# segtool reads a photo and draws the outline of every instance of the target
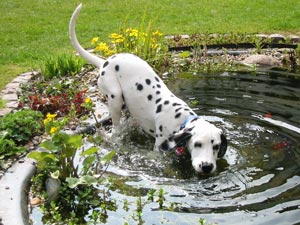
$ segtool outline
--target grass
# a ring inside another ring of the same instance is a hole
[[[166,34],[201,33],[278,33],[276,32],[300,34],[300,1],[296,0],[283,1],[279,0],[258,0],[254,1],[242,0],[203,0],[199,1],[189,0],[180,0],[176,1],[168,0],[155,1],[139,0],[116,0],[112,1],[106,0],[81,0],[83,8],[77,24],[77,32],[80,42],[86,47],[90,46],[91,37],[99,36],[106,41],[109,34],[117,31],[125,22],[133,27],[138,27],[145,13],[149,19],[153,21],[154,27]],[[68,36],[68,25],[71,14],[80,1],[74,0],[63,1],[55,0],[41,0],[37,1],[23,0],[8,0],[0,2],[0,75],[0,90],[15,76],[22,72],[38,69],[46,57],[73,52]]]

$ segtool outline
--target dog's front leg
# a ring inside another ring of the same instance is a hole
[[[104,72],[106,71],[102,71],[99,79],[98,80],[98,85],[102,93],[107,97],[109,110],[113,125],[113,132],[118,129],[120,124],[121,112],[123,104],[123,97],[121,88],[118,80],[114,73],[108,70],[105,74]]]

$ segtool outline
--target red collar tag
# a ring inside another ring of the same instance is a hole
[[[177,148],[175,152],[177,156],[180,156],[184,154],[185,150],[183,146],[181,146]]]

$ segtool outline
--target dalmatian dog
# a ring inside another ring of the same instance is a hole
[[[224,156],[227,148],[227,141],[221,130],[210,123],[198,117],[194,111],[182,100],[176,97],[167,87],[162,80],[144,60],[132,54],[123,53],[114,55],[105,60],[85,50],[78,42],[75,31],[75,25],[76,19],[82,7],[81,3],[75,10],[71,18],[69,28],[70,38],[73,46],[82,57],[99,68],[98,86],[102,93],[106,95],[113,125],[113,129],[118,129],[120,125],[120,120],[123,103],[125,104],[131,115],[138,123],[144,131],[155,138],[154,150],[168,151],[176,148],[182,146],[186,147],[190,153],[193,167],[196,172],[208,174],[213,173],[216,169],[216,159]]]

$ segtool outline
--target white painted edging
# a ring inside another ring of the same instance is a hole
[[[25,158],[19,161],[18,161],[10,168],[6,172],[0,180],[0,218],[2,219],[1,223],[5,225],[28,225],[28,207],[27,209],[28,202],[27,198],[28,194],[29,181],[35,172],[36,168],[33,161],[29,159]]]

